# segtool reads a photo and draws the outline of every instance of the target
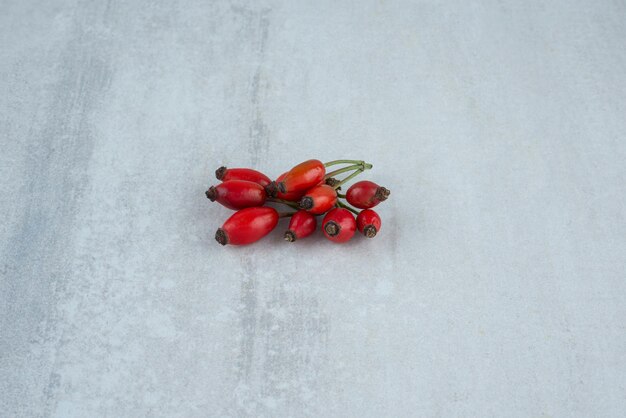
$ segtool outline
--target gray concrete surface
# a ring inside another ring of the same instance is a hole
[[[0,417],[242,417],[622,417],[626,407],[626,4],[622,1],[373,1],[273,1],[2,1],[0,22]],[[317,238],[291,245],[281,241],[283,226],[260,244],[242,248],[221,248],[212,236],[229,211],[207,202],[203,194],[219,164],[255,167],[275,176],[298,161],[308,159],[365,158],[376,166],[366,177],[392,188],[392,198],[380,207],[384,228],[375,240],[356,239],[342,247]]]

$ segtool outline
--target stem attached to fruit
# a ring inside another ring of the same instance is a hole
[[[360,174],[365,170],[361,168],[359,168],[347,177],[342,180],[334,186],[335,191],[337,189],[350,180]]]
[[[362,164],[365,162],[361,160],[333,160],[335,161],[331,161],[324,164],[325,167],[328,167],[333,165],[342,164]]]
[[[276,198],[268,198],[267,201],[271,202],[280,203],[289,206],[294,209],[298,209],[298,205],[296,202],[292,202],[287,200]]]
[[[329,167],[333,165],[342,164],[360,165],[361,166],[365,169],[370,169],[374,166],[371,164],[367,163],[363,160],[333,160],[335,161],[331,161],[324,164],[325,167]]]
[[[338,200],[337,201],[337,205],[350,211],[356,215],[360,214],[359,213],[359,212],[350,206]]]
[[[360,170],[362,171],[371,169],[374,165],[364,162],[366,161],[354,161],[355,163],[351,165],[329,172],[325,175],[325,179],[328,179],[339,174],[350,171],[355,170]],[[353,160],[338,160],[336,161],[349,162]],[[333,163],[335,162],[330,162]],[[331,163],[326,163],[329,164]]]
[[[327,179],[335,176],[336,175],[341,174],[345,172],[364,168],[361,164],[356,164],[354,165],[348,166],[328,173],[326,174],[325,179]]]
[[[282,218],[289,217],[293,216],[296,212],[278,212],[279,216],[279,218]]]

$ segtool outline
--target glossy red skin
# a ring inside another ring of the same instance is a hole
[[[381,219],[379,215],[373,210],[369,209],[365,209],[359,213],[356,219],[357,226],[358,232],[364,233],[364,228],[371,225],[376,228],[376,232],[379,232],[381,227]]]
[[[322,230],[325,236],[330,240],[337,243],[341,243],[349,241],[354,236],[356,229],[356,222],[353,214],[349,210],[342,208],[335,208],[326,214],[322,223]],[[325,229],[326,224],[331,221],[333,221],[339,225],[340,229],[339,233],[334,236],[329,236]]]
[[[264,174],[258,171],[252,169],[246,168],[230,168],[225,170],[223,176],[218,179],[224,181],[237,180],[243,180],[253,182],[265,187],[271,183],[271,179]]]
[[[307,198],[311,198],[313,201],[313,207],[305,210],[311,213],[317,215],[323,214],[335,206],[337,199],[337,195],[336,191],[333,187],[323,184],[314,187],[308,190],[301,200],[302,201]]]
[[[253,207],[239,210],[226,220],[221,229],[226,233],[227,240],[227,244],[234,245],[243,245],[250,244],[259,240],[265,236],[275,228],[278,222],[279,218],[278,212],[273,208],[269,207]]]
[[[322,182],[326,173],[324,164],[318,160],[312,159],[299,164],[292,168],[280,182],[277,182],[279,190],[285,190],[286,193],[305,191]]]
[[[352,185],[346,192],[346,200],[352,205],[361,209],[366,209],[374,207],[381,202],[376,197],[377,190],[380,186],[373,182],[365,180],[366,181],[360,181]]]
[[[292,232],[298,240],[306,237],[312,234],[316,230],[317,226],[317,222],[316,217],[304,210],[300,210],[291,217],[289,224],[288,230]]]
[[[229,180],[215,186],[216,197],[215,201],[230,209],[236,210],[251,207],[262,206],[265,202],[267,197],[263,186],[249,181],[239,180]]]
[[[280,199],[292,201],[298,201],[306,192],[306,190],[301,190],[301,191],[282,193],[279,191],[277,192],[276,197]],[[288,173],[289,172],[286,172],[280,175],[276,181],[278,183],[282,181]]]

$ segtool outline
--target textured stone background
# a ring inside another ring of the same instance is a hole
[[[619,417],[626,411],[626,8],[624,1],[274,1],[1,1],[0,32],[0,413],[2,417],[281,416],[388,417],[422,416]],[[262,243],[244,248],[221,248],[212,236],[229,211],[208,202],[203,195],[217,165],[253,166],[275,176],[298,161],[310,158],[366,158],[376,166],[368,177],[394,190],[390,200],[379,208],[385,222],[379,237],[338,246],[317,238],[291,245],[281,241],[282,226]]]

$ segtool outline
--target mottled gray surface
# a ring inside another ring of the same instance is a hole
[[[431,1],[275,2],[14,0],[1,2],[0,39],[0,417],[266,416],[405,417],[620,417],[626,409],[626,4],[622,1]],[[217,165],[252,166],[276,176],[293,163],[309,158],[366,158],[376,165],[368,177],[393,189],[391,199],[379,208],[384,222],[379,237],[336,246],[318,237],[290,245],[281,241],[282,226],[262,243],[244,248],[221,248],[212,235],[229,211],[208,202],[203,194]]]

